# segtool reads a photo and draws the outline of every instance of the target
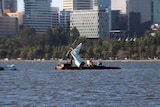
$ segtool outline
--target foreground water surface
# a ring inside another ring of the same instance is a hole
[[[63,70],[58,71],[54,70],[56,63],[52,62],[0,62],[0,66],[5,66],[6,64],[10,64],[14,63],[19,70],[13,71],[0,71],[0,107],[78,107],[138,107],[160,107],[160,62],[112,62],[104,63],[104,65],[118,66],[123,68],[119,70],[67,70],[63,71]]]

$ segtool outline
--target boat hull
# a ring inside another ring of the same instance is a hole
[[[2,67],[0,67],[0,70],[4,70],[4,68]]]
[[[87,69],[91,70],[94,69],[92,70],[97,69],[122,69],[120,67],[108,66],[95,66],[91,67],[87,66],[80,67],[74,66],[56,66],[55,69],[58,70],[78,70]]]
[[[14,64],[10,64],[12,65],[8,65],[3,69],[8,70],[17,70]]]
[[[12,70],[10,71],[14,70],[18,70],[14,67],[5,67],[4,70],[10,70],[8,71]]]

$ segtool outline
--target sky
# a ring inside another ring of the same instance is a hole
[[[126,13],[126,0],[112,0],[113,3],[111,8],[113,9],[111,10],[121,10],[122,13]],[[122,2],[119,2],[120,1]]]
[[[52,0],[52,5],[51,3],[52,7],[59,7],[61,11],[62,9],[62,0]],[[23,11],[24,9],[24,5],[23,0],[17,0],[18,2],[18,11]]]

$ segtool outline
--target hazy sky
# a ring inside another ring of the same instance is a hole
[[[59,9],[62,10],[62,0],[52,0],[52,6],[57,7],[61,8]],[[24,9],[24,5],[23,0],[17,0],[18,2],[18,11],[23,11]]]
[[[112,0],[112,7],[111,5],[112,10],[121,10],[122,13],[126,13],[126,0]]]

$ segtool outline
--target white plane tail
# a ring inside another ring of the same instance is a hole
[[[72,53],[76,54],[80,54],[79,53],[82,46],[82,43],[80,43],[76,48],[72,50]]]
[[[71,51],[71,54],[74,59],[74,61],[77,67],[80,67],[84,65],[84,63],[82,59],[79,55],[80,50],[82,46],[82,43],[80,43],[76,48]]]

